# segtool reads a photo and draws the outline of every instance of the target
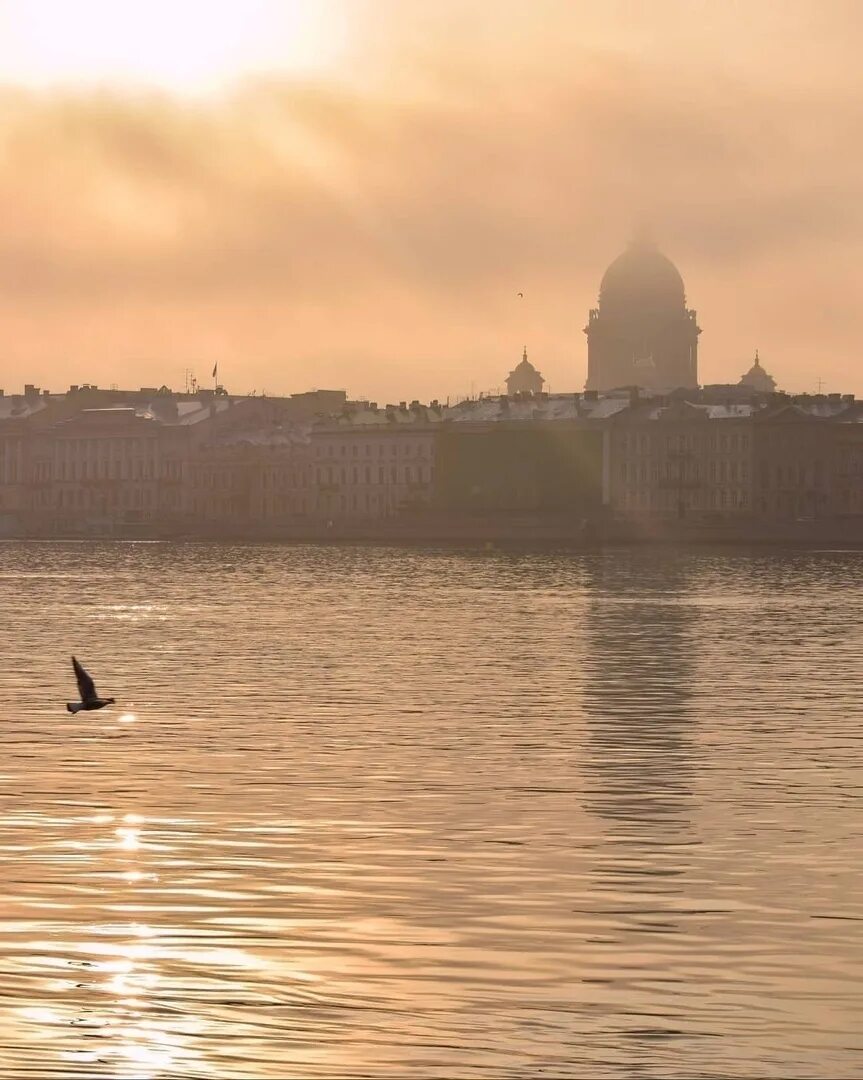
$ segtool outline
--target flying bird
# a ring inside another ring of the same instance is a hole
[[[518,297],[523,298],[523,292],[519,292],[517,293]]]
[[[101,698],[97,693],[93,679],[82,666],[73,655],[72,662],[81,701],[67,703],[67,710],[74,714],[80,711],[88,711],[97,710],[115,702],[115,698]]]

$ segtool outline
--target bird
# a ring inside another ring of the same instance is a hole
[[[90,711],[100,709],[115,702],[114,697],[104,698],[99,697],[92,678],[74,656],[72,656],[72,663],[76,678],[79,693],[81,698],[80,702],[67,703],[67,711],[74,714],[80,711]]]
[[[517,293],[518,297],[523,298],[524,295],[523,292],[519,292]]]

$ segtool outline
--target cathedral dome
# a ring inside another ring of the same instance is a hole
[[[683,279],[674,264],[653,245],[641,242],[631,245],[610,264],[601,281],[599,303],[603,313],[672,312],[678,312],[685,307],[685,293]]]

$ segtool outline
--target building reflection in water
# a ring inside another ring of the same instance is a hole
[[[602,561],[598,562],[588,587],[591,597],[586,611],[583,706],[586,728],[586,757],[583,764],[587,809],[645,839],[682,838],[688,827],[695,762],[692,707],[694,670],[693,633],[697,609],[687,603],[687,573],[663,565],[661,576],[624,574],[619,565],[603,573]]]
[[[694,908],[689,886],[698,839],[692,820],[697,763],[693,706],[693,632],[698,609],[687,603],[688,585],[685,569],[667,565],[653,569],[649,558],[634,556],[632,562],[598,560],[592,569],[586,615],[583,677],[584,757],[581,763],[584,808],[601,822],[594,850],[591,917],[599,916],[606,931],[593,941],[598,951],[583,981],[595,984],[593,1000],[621,1037],[617,1045],[629,1047],[621,1062],[634,1077],[649,1069],[658,1041],[681,1036],[684,1023],[675,985],[686,981],[675,968]]]

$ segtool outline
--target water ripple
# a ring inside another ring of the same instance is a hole
[[[859,828],[863,632],[849,614],[861,595],[861,556],[853,552],[519,553],[348,547],[3,543],[0,554],[7,631],[0,792],[4,901],[0,916],[0,1073],[43,1078],[297,1080],[667,1078],[859,1078],[863,945]],[[90,716],[66,717],[70,651],[85,657],[119,708]]]

